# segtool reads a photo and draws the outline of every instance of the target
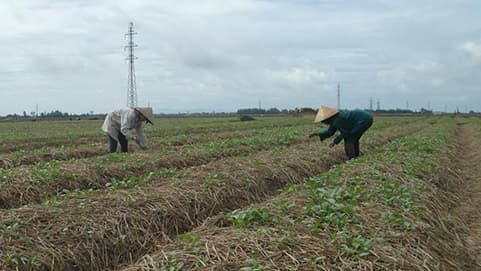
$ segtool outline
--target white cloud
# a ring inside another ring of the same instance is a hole
[[[449,103],[460,96],[481,110],[479,58],[481,60],[481,43],[472,41],[479,33],[481,1],[475,0],[448,1],[444,0],[406,1],[368,0],[364,1],[212,0],[199,1],[189,0],[102,0],[17,0],[0,2],[1,31],[0,46],[3,56],[0,66],[0,88],[3,94],[0,103],[0,115],[31,109],[37,103],[47,111],[58,108],[72,112],[104,112],[125,104],[127,69],[123,47],[126,43],[124,35],[131,20],[135,23],[138,60],[136,64],[139,100],[161,111],[205,109],[209,111],[230,110],[253,105],[262,100],[263,104],[285,108],[295,106],[316,106],[327,100],[335,100],[335,85],[340,80],[343,91],[343,107],[361,107],[366,95],[382,98],[383,104],[397,104],[400,95],[409,96],[411,100],[422,100],[429,96],[443,96],[439,103]]]
[[[399,64],[391,68],[392,69],[381,70],[377,72],[377,78],[382,85],[402,91],[404,93],[415,94],[421,87],[425,92],[426,87],[435,88],[443,86],[446,82],[446,78],[445,77],[448,73],[444,65],[433,61],[422,61],[424,62],[413,63]]]
[[[481,56],[481,43],[477,43],[469,41],[464,43],[461,48],[466,52],[471,55],[477,58],[480,58]]]
[[[270,71],[271,78],[282,82],[286,82],[292,84],[300,85],[318,83],[323,82],[327,80],[327,74],[324,72],[316,70],[297,68],[293,68],[285,71]]]

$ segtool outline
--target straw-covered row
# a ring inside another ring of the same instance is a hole
[[[9,233],[0,243],[5,260],[4,264],[7,269],[41,269],[66,270],[70,269],[91,270],[103,270],[137,258],[165,237],[172,237],[193,228],[210,216],[264,200],[267,196],[276,194],[279,188],[326,170],[332,165],[343,161],[345,155],[338,149],[328,149],[321,147],[314,140],[285,149],[274,149],[249,157],[238,157],[212,162],[206,165],[188,170],[180,177],[169,178],[158,177],[154,171],[147,183],[129,190],[119,189],[104,192],[81,194],[76,197],[51,202],[47,205],[1,211],[0,220],[8,223]],[[406,127],[394,127],[368,133],[364,139],[367,144],[365,149],[371,149],[399,137],[419,130],[422,126],[415,125]]]
[[[145,255],[140,261],[125,268],[124,271],[145,270],[477,270],[478,266],[470,256],[469,251],[456,235],[462,227],[456,218],[447,216],[449,206],[453,204],[454,195],[446,191],[442,186],[459,184],[457,176],[446,177],[445,170],[457,155],[457,148],[462,136],[456,137],[458,141],[453,144],[454,121],[445,119],[442,123],[413,136],[402,138],[382,147],[378,151],[332,169],[313,178],[307,179],[304,184],[289,187],[284,193],[264,203],[237,210],[226,215],[212,218],[195,230],[180,236],[169,244],[163,243],[156,252]]]
[[[50,195],[78,189],[103,189],[107,183],[114,181],[120,181],[148,173],[160,168],[180,168],[201,165],[211,161],[226,157],[246,155],[278,146],[287,146],[301,142],[305,140],[305,135],[308,131],[306,127],[288,129],[284,128],[268,130],[251,137],[235,138],[176,147],[155,152],[147,152],[128,154],[114,154],[96,158],[71,161],[53,161],[38,163],[34,165],[0,170],[0,208],[7,208],[18,207],[26,204],[35,203]]]
[[[60,121],[40,121],[38,122],[22,122],[0,123],[0,151],[4,153],[23,150],[28,151],[48,147],[57,147],[105,142],[105,136],[101,129],[102,121],[82,121],[78,122]],[[190,135],[206,133],[216,133],[232,131],[239,131],[260,128],[267,128],[296,126],[300,123],[311,123],[311,119],[301,118],[274,118],[264,117],[251,122],[241,122],[233,118],[166,118],[156,119],[154,126],[146,125],[145,128],[146,132],[150,138],[159,137],[167,137],[186,134]]]
[[[52,160],[58,160],[56,161],[93,157],[108,154],[106,142],[106,137],[102,137],[101,142],[97,142],[97,140],[82,144],[74,144],[66,146],[54,147],[44,147],[37,149],[31,150],[21,150],[0,155],[0,168],[8,168],[17,167],[23,165],[31,165],[40,162],[46,162]],[[257,134],[266,132],[275,128],[273,127],[262,127],[246,130],[244,129],[225,132],[219,132],[215,131],[211,132],[163,136],[159,136],[153,135],[149,137],[149,150],[146,152],[154,152],[168,148],[172,149],[178,146],[219,140],[223,140],[236,138],[251,137]],[[275,129],[282,128],[293,127],[297,129],[304,126],[307,128],[307,124],[297,123],[290,123],[281,125]],[[136,144],[130,144],[129,148],[131,153],[139,150]]]

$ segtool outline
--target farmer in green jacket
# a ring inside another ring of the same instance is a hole
[[[359,156],[359,140],[365,131],[369,129],[373,122],[372,115],[366,111],[357,109],[355,110],[351,110],[339,111],[333,108],[321,106],[315,119],[315,122],[321,122],[329,126],[329,128],[319,133],[313,133],[308,136],[311,138],[319,135],[321,141],[334,135],[338,129],[340,133],[329,146],[332,147],[344,140],[345,152],[349,160]]]

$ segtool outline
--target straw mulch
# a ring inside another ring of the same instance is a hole
[[[251,206],[243,211],[264,208],[269,209],[269,216],[263,222],[246,227],[233,226],[224,215],[209,219],[201,226],[166,245],[158,246],[157,252],[146,255],[139,261],[121,270],[127,271],[146,270],[481,270],[480,257],[481,240],[479,236],[481,221],[477,195],[481,194],[481,185],[479,181],[481,170],[472,168],[481,159],[481,153],[477,147],[481,140],[475,138],[470,128],[457,128],[455,135],[456,141],[448,146],[438,146],[445,149],[434,157],[429,154],[417,155],[397,149],[395,154],[381,154],[371,158],[342,165],[339,171],[343,173],[338,179],[335,174],[324,173],[317,181],[321,183],[317,189],[343,189],[359,185],[364,190],[355,210],[357,214],[350,227],[344,229],[371,241],[368,255],[350,254],[344,249],[349,243],[341,237],[331,243],[332,235],[336,230],[332,225],[314,229],[308,226],[305,209],[313,186],[299,188],[259,205]],[[392,204],[379,195],[380,184],[399,184],[399,193],[407,197],[396,198]],[[400,214],[399,220],[386,222],[384,214],[388,212]],[[406,169],[423,168],[420,172],[414,174]],[[320,182],[327,178],[335,178],[335,182]],[[432,164],[437,170],[428,170]],[[406,157],[399,160],[398,154]],[[419,137],[420,141],[429,139]]]
[[[7,269],[58,270],[101,270],[137,259],[156,244],[161,243],[179,233],[187,232],[211,216],[264,200],[269,196],[277,194],[279,189],[289,184],[301,181],[343,161],[345,156],[340,149],[320,149],[317,142],[312,141],[285,149],[277,149],[250,157],[234,158],[210,163],[191,170],[184,176],[179,179],[152,178],[149,185],[142,186],[135,189],[104,192],[99,191],[97,195],[81,195],[77,198],[65,200],[42,207],[38,206],[13,210],[6,210],[0,214],[0,220],[15,225],[15,231],[9,233],[9,237],[0,240],[1,245]],[[398,133],[376,139],[378,145],[403,135],[415,132],[419,127],[415,129],[404,129]],[[364,150],[373,149],[375,144],[371,140],[371,145]]]

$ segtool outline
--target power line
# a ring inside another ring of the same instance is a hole
[[[337,89],[337,109],[339,110],[341,109],[340,100],[340,82],[338,82]]]

